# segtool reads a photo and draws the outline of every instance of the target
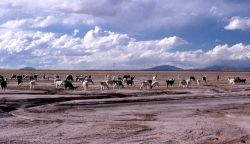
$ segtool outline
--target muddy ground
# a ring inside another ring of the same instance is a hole
[[[94,81],[94,85],[90,85],[90,89],[86,91],[83,90],[79,82],[74,82],[74,86],[80,86],[75,91],[56,89],[51,79],[50,81],[39,79],[34,90],[29,90],[28,81],[25,81],[20,87],[15,80],[8,80],[8,86],[6,92],[0,91],[0,143],[19,144],[33,143],[40,144],[62,144],[81,143],[108,144],[113,143],[126,144],[130,143],[135,144],[147,143],[180,144],[225,144],[250,143],[250,73],[246,72],[151,72],[129,71],[75,71],[71,72],[67,71],[1,71],[1,74],[8,77],[13,73],[41,74],[45,73],[52,77],[54,73],[59,73],[62,78],[68,73],[79,74],[92,75]],[[113,89],[101,91],[99,86],[99,82],[104,80],[106,74],[116,75],[130,74],[136,76],[135,82],[135,86],[121,89]],[[178,73],[181,78],[187,78],[192,75],[200,79],[205,73],[208,78],[207,83],[202,82],[200,86],[193,82],[189,88],[179,88],[177,82],[173,87],[167,88],[164,80],[175,77],[177,78]],[[139,87],[141,82],[150,78],[157,73],[160,87],[149,90],[140,90]],[[247,83],[238,85],[228,85],[227,77],[239,76],[247,79]],[[220,81],[216,80],[217,75],[220,75]]]

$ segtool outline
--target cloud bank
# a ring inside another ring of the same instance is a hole
[[[249,48],[248,31],[250,28],[249,16],[250,6],[250,1],[222,0],[212,0],[208,1],[194,0],[105,0],[35,0],[0,0],[0,68],[19,68],[25,66],[31,66],[44,69],[139,69],[164,64],[174,65],[184,68],[196,68],[220,64],[231,64],[233,63],[242,65],[249,62]],[[241,31],[232,31],[237,29]]]
[[[250,2],[246,1],[242,1],[226,0],[228,1],[218,0],[203,1],[197,0],[151,0],[94,0],[37,0],[36,1],[30,0],[1,0],[0,5],[2,16],[0,13],[1,18],[0,23],[4,27],[18,27],[23,26],[35,28],[43,28],[54,24],[68,26],[80,25],[84,24],[89,25],[97,25],[104,26],[108,25],[125,31],[125,30],[142,32],[150,30],[155,31],[163,29],[176,29],[193,25],[213,19],[216,20],[221,20],[228,17],[241,16],[250,11],[249,6]]]
[[[224,45],[218,45],[208,51],[204,51],[201,49],[193,51],[189,50],[185,51],[175,51],[175,48],[185,45],[189,45],[189,42],[177,36],[166,37],[162,39],[156,40],[139,41],[125,34],[102,30],[100,27],[96,27],[90,30],[82,37],[76,36],[75,33],[80,33],[77,29],[71,35],[48,32],[21,31],[9,30],[0,35],[0,68],[19,68],[25,66],[30,66],[41,69],[124,69],[139,69],[159,65],[166,64],[178,66],[184,68],[196,68],[219,64],[221,61],[241,61],[250,62],[250,45],[247,45],[240,43],[230,46],[226,44]]]
[[[232,17],[230,20],[229,24],[225,26],[225,29],[228,30],[237,30],[235,29],[244,30],[249,30],[250,28],[250,18],[245,17],[243,18],[236,16],[238,17]]]

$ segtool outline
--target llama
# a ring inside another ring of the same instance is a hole
[[[191,80],[192,79],[189,79],[185,80],[181,80],[179,84],[179,87],[183,86],[181,87],[185,88],[188,88],[189,84],[190,86]]]
[[[220,79],[220,77],[221,76],[217,75],[217,81],[221,80]]]
[[[202,78],[202,79],[206,84],[207,80],[207,76],[205,74]]]
[[[25,79],[29,76],[25,75],[20,75],[16,76],[18,86],[19,85],[23,82],[23,79]]]
[[[147,82],[151,85],[154,81],[156,81],[157,76],[155,76],[157,75],[153,76],[152,80],[148,80],[144,82]],[[146,83],[144,84],[148,85]]]
[[[196,81],[196,78],[194,76],[190,76],[190,80]]]
[[[7,86],[7,79],[6,79],[2,81],[0,81],[1,88],[4,92]]]
[[[4,81],[4,76],[0,75],[0,81]]]
[[[151,84],[153,84],[147,81],[145,81],[141,83],[140,89],[144,89],[145,87],[150,88],[151,88]]]
[[[113,80],[110,75],[106,75],[106,82],[109,86],[113,86],[114,85],[114,81],[115,77],[113,77]]]
[[[35,80],[31,80],[29,83],[30,87],[30,89],[34,89],[35,87],[36,81]]]
[[[152,89],[152,88],[157,86],[158,88],[159,86],[159,82],[157,81],[155,81],[151,83],[149,81],[146,81],[142,82],[142,83],[140,87],[140,89],[144,89],[146,86],[148,89]]]
[[[128,79],[127,78],[123,78],[123,80],[122,80],[124,85],[127,83]]]
[[[198,87],[200,85],[201,81],[202,80],[198,79],[196,80]]]
[[[37,81],[38,77],[38,74],[34,74],[33,76],[36,81]]]
[[[114,83],[113,88],[118,88],[119,89],[124,87],[123,82],[119,80],[115,80],[113,81]]]
[[[200,80],[195,78],[194,76],[190,76],[190,78],[189,79],[194,82],[196,82],[199,87],[201,81]]]
[[[106,82],[109,86],[113,86],[114,85],[114,81],[115,80],[110,79],[106,80]]]
[[[228,78],[229,84],[235,85],[235,78],[229,78],[231,77]]]
[[[239,77],[235,77],[234,80],[235,84],[245,84],[246,83],[246,79],[242,79]]]
[[[126,82],[132,77],[129,75],[124,75],[122,80],[124,85],[128,83]]]
[[[157,75],[154,75],[152,79],[153,80],[149,80],[142,82],[142,83],[140,87],[140,89],[144,89],[146,87],[151,89],[156,86],[159,86],[159,82],[156,81],[157,77]]]
[[[34,76],[29,76],[29,80],[34,80],[35,79]]]
[[[82,83],[84,90],[88,90],[88,87],[90,83],[94,84],[91,78],[86,78],[88,79],[85,79]]]
[[[17,77],[17,75],[13,74],[12,75],[10,79],[13,80],[11,79],[16,79]]]
[[[66,77],[66,81],[72,81],[73,83],[74,80],[72,75],[67,75]]]
[[[46,74],[43,74],[43,78],[44,80],[48,80],[49,82],[49,76],[45,75]]]
[[[59,80],[55,82],[56,89],[57,88],[58,88],[62,86],[63,86],[64,82],[65,81]]]
[[[131,76],[129,80],[128,78],[125,82],[128,87],[130,84],[130,86],[134,85],[134,80],[135,76],[132,76],[132,78]]]
[[[17,80],[17,84],[20,85],[22,82],[22,78],[18,78]]]
[[[173,85],[175,81],[175,80],[176,79],[172,78],[168,80],[166,80],[167,86],[168,88],[169,84],[171,86],[173,86]]]
[[[159,82],[158,81],[154,81],[151,85],[152,86],[149,88],[153,89],[152,88],[157,86],[158,88],[159,86]]]
[[[74,90],[76,87],[73,86],[72,82],[68,81],[64,81],[64,84],[65,90],[70,89]]]
[[[246,83],[246,79],[241,79],[240,78],[239,83],[245,84]]]
[[[107,83],[105,82],[100,82],[100,84],[101,90],[106,89],[104,88],[109,89],[109,87]]]

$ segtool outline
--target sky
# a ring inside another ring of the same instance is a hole
[[[28,66],[38,69],[80,69],[84,70],[91,69],[142,69],[160,65],[171,65],[186,69],[195,68],[202,68],[215,65],[224,65],[244,67],[250,67],[250,0],[140,0],[30,0],[0,0],[0,69],[16,69]]]

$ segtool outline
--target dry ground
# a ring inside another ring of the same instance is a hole
[[[8,81],[8,89],[4,92],[0,90],[0,143],[20,144],[33,143],[39,144],[50,143],[60,144],[63,143],[88,143],[103,144],[118,143],[124,144],[133,143],[138,144],[142,143],[187,144],[201,143],[208,144],[227,144],[250,143],[250,72],[244,72],[239,73],[233,72],[153,72],[131,71],[22,71],[6,71],[0,71],[0,74],[9,76],[13,73],[20,74],[41,74],[45,73],[51,76],[58,73],[62,77],[69,73],[78,74],[92,75],[94,83],[87,92],[83,90],[80,83],[75,82],[74,84],[80,87],[74,91],[65,91],[62,89],[56,90],[52,80],[48,81],[39,79],[35,90],[29,90],[28,81],[24,82],[23,86],[18,86],[15,80]],[[99,82],[104,80],[106,74],[119,75],[130,74],[136,76],[135,82],[135,86],[118,90],[114,89],[101,91],[99,87]],[[167,88],[165,82],[166,79],[177,77],[178,73],[183,78],[187,78],[192,75],[199,78],[205,73],[208,78],[208,83],[203,83],[199,86],[193,82],[188,89],[179,88],[177,84],[173,87]],[[156,73],[161,86],[152,90],[139,90],[140,83],[145,80],[151,79]],[[247,84],[233,86],[228,84],[227,77],[239,76],[243,78],[247,78]],[[221,81],[216,81],[216,75],[220,75]]]

